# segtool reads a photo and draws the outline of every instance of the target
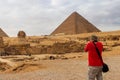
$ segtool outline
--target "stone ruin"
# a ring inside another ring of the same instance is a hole
[[[1,36],[0,38],[0,54],[1,56],[5,55],[4,44],[3,42],[3,38]]]
[[[6,48],[5,46],[5,53],[9,55],[23,55],[28,54],[26,50],[29,48],[30,48],[30,44],[27,42],[26,37],[26,33],[23,31],[19,31],[18,33],[18,37],[13,40]]]
[[[26,33],[23,31],[19,31],[17,35],[18,39],[18,43],[25,43],[26,41],[25,37],[26,39]]]
[[[12,67],[5,62],[0,62],[0,72],[3,72],[11,68]]]
[[[4,46],[3,39],[4,38],[0,37],[0,47],[3,47]]]
[[[8,38],[12,40],[12,42],[8,42],[10,43],[6,46],[4,44],[2,37],[0,39],[0,55],[24,55],[39,54],[62,54],[67,53],[82,52],[84,51],[84,47],[86,43],[89,39],[89,36],[85,37],[81,38],[83,37],[78,36],[75,38],[74,36],[74,39],[70,39],[70,37],[66,37],[68,38],[67,41],[60,42],[61,40],[59,42],[59,38],[57,42],[57,39],[55,39],[55,40],[49,37],[44,37],[46,38],[42,37],[43,38],[37,37],[26,37],[26,33],[23,31],[19,31],[18,33],[18,37],[17,37],[13,39],[14,38]],[[108,36],[103,37],[105,36],[101,36],[99,37],[102,42],[105,42],[104,47],[106,46],[105,50],[109,50],[106,48],[110,46],[114,47],[112,46],[116,46],[120,45],[120,43],[117,41],[120,40],[120,36],[118,35],[106,35]],[[45,41],[51,41],[49,40],[53,41],[53,43],[49,45],[48,44],[44,45],[46,44],[42,44],[41,45],[42,41],[44,42]],[[106,41],[115,41],[115,43],[113,42],[114,43],[109,45],[107,42],[106,44]]]
[[[75,52],[83,52],[84,48],[84,45],[86,44],[82,44],[78,42],[72,41],[69,41],[65,42],[57,42],[52,45],[44,45],[34,46],[27,49],[27,53],[28,52],[31,54],[61,54]]]
[[[25,38],[26,37],[26,33],[23,31],[19,31],[17,35],[19,39],[20,38]]]

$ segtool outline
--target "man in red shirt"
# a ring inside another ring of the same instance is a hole
[[[95,43],[97,48],[98,48],[101,55],[102,55],[103,46],[101,42],[98,42],[98,37],[94,35],[93,36],[92,34],[91,39],[86,45],[84,49],[87,53],[88,51],[88,64],[89,68],[88,73],[88,80],[95,80],[95,78],[98,80],[103,80],[102,73],[102,64],[103,64],[100,58],[99,57],[94,44]]]

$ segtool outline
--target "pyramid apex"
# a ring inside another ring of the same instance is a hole
[[[78,12],[74,11],[76,12],[71,13],[74,14],[78,14]]]
[[[74,11],[73,13],[77,14],[76,13],[78,14],[78,12]]]

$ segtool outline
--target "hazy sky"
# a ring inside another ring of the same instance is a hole
[[[75,11],[76,11],[90,22],[96,26],[98,28],[103,31],[107,31],[120,30],[120,0],[0,0],[0,27],[10,36],[16,36],[19,30],[21,30],[25,31],[27,35],[32,35],[30,36],[37,35],[35,36],[44,35],[48,35],[62,23],[69,15]]]

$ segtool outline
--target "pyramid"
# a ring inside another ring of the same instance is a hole
[[[76,12],[73,12],[65,21],[54,30],[51,34],[51,35],[60,34],[58,33],[63,33],[67,35],[76,34],[84,33],[95,32],[99,32],[101,31],[94,26],[94,25],[89,22],[83,17]]]
[[[8,36],[0,27],[0,37],[8,37]]]

